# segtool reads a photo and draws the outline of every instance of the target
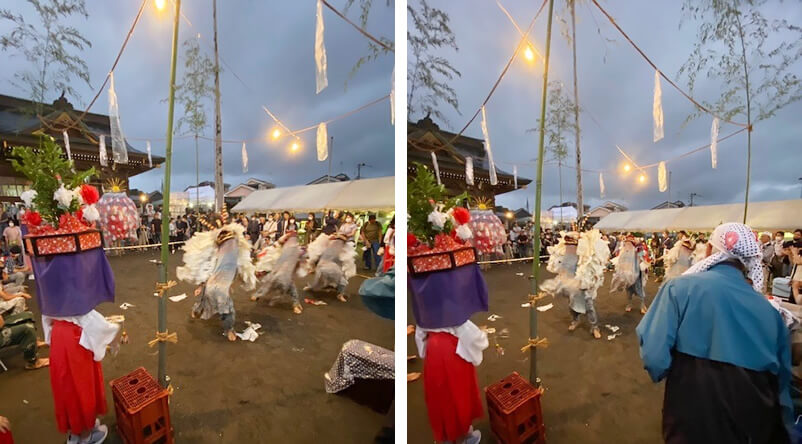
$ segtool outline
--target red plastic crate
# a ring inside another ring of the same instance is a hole
[[[530,384],[516,372],[489,386],[485,390],[491,429],[501,444],[542,444],[546,443],[545,430],[540,402],[542,392]]]
[[[144,368],[141,367],[126,375],[110,382],[113,396],[117,421],[117,428],[124,442],[128,444],[174,444],[173,435],[169,412],[169,395],[167,390],[163,389]]]

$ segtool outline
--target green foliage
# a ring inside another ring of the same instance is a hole
[[[377,37],[379,41],[391,48],[391,51],[371,41],[368,44],[368,54],[360,58],[353,67],[346,82],[347,89],[348,83],[364,65],[375,60],[382,55],[394,53],[394,41],[385,37]],[[347,16],[350,8],[358,1],[359,5],[360,15],[359,25],[364,29],[367,27],[369,14],[373,4],[373,0],[347,0],[342,13]],[[386,0],[386,7],[392,7],[392,0]]]
[[[408,232],[412,233],[421,241],[433,246],[435,236],[440,233],[450,233],[454,228],[451,222],[446,222],[442,231],[438,231],[428,220],[429,214],[435,209],[437,204],[441,204],[439,211],[446,212],[450,209],[457,206],[468,197],[466,192],[457,196],[449,198],[446,193],[445,186],[438,184],[433,173],[424,165],[420,163],[415,163],[416,175],[408,180],[407,191],[408,221],[407,226]]]
[[[182,83],[177,85],[175,99],[183,105],[184,115],[177,121],[176,133],[185,127],[187,134],[200,135],[208,125],[207,111],[205,104],[205,100],[212,100],[215,92],[214,85],[215,64],[206,54],[201,52],[198,38],[189,38],[184,43],[184,78]]]
[[[60,188],[62,183],[69,189],[74,189],[85,183],[97,173],[93,167],[86,171],[73,173],[74,163],[64,158],[62,150],[52,137],[46,135],[41,139],[39,148],[27,147],[13,147],[12,152],[13,158],[10,160],[13,168],[32,181],[32,188],[38,193],[33,202],[34,209],[39,212],[43,220],[58,228],[58,218],[66,212],[76,212],[79,207],[77,200],[73,200],[69,208],[59,205],[54,199],[54,192]]]
[[[576,106],[570,97],[560,81],[551,81],[548,88],[547,109],[544,131],[544,135],[547,153],[551,155],[551,159],[560,163],[565,163],[569,155],[568,141],[576,137],[577,131],[574,116]],[[540,127],[527,130],[527,132],[537,132]]]
[[[769,2],[765,0],[685,0],[683,7],[684,18],[681,26],[690,19],[692,26],[697,28],[697,41],[690,56],[679,71],[679,75],[686,77],[690,94],[693,95],[700,73],[720,86],[715,102],[699,101],[727,120],[748,120],[755,122],[770,118],[778,111],[789,104],[802,99],[802,83],[798,75],[798,62],[802,56],[802,28],[783,19],[768,20],[759,10]],[[706,113],[698,110],[686,118],[686,123]],[[750,101],[751,112],[747,113],[747,101]]]
[[[419,5],[417,9],[410,3],[407,7],[409,22],[407,37],[410,56],[408,60],[408,115],[421,114],[430,115],[447,124],[448,120],[439,110],[439,106],[443,101],[459,112],[457,95],[455,90],[448,84],[456,77],[461,77],[461,73],[444,57],[432,54],[430,51],[451,48],[458,51],[454,33],[450,27],[448,15],[443,11],[429,6],[426,0],[418,0]]]
[[[63,23],[76,14],[89,18],[83,0],[27,0],[37,13],[39,20],[38,25],[28,21],[20,14],[15,14],[7,9],[0,9],[0,22],[5,21],[11,22],[12,28],[7,34],[0,36],[0,50],[15,50],[23,55],[34,68],[15,72],[16,85],[26,90],[31,100],[41,103],[45,102],[51,91],[61,91],[72,97],[78,97],[71,83],[74,76],[90,85],[88,65],[77,53],[91,46],[91,42],[83,36],[79,30]],[[37,105],[35,110],[28,110],[37,113],[41,112],[41,105]]]

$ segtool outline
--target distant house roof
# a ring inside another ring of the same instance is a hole
[[[670,201],[666,201],[658,205],[650,209],[658,209],[677,208],[681,208],[685,207],[685,206],[684,202],[680,201],[676,201],[672,202]]]
[[[212,188],[213,190],[215,187],[215,182],[213,181],[203,181],[196,185],[192,185],[185,188],[184,191],[188,191],[192,189],[205,187],[207,186]],[[230,187],[231,185],[227,183],[224,183],[224,191],[227,191]]]
[[[627,211],[627,208],[620,204],[610,201],[608,201],[599,206],[595,207],[585,214],[590,218],[601,218],[613,212]]]
[[[549,211],[554,209],[557,208],[564,208],[571,207],[575,209],[577,209],[577,204],[574,202],[563,202],[562,204],[554,205],[548,208]],[[590,205],[583,205],[584,209],[585,213],[586,212],[590,209]]]
[[[351,181],[350,177],[347,174],[341,173],[333,176],[325,175],[311,181],[305,185],[311,185],[331,182],[346,181]]]
[[[243,183],[236,186],[227,192],[226,192],[224,196],[225,198],[238,197],[244,197],[257,190],[257,188]]]
[[[253,187],[257,189],[265,189],[274,188],[277,186],[270,182],[263,180],[255,178],[250,178],[243,184]]]

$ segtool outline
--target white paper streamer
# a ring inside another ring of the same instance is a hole
[[[102,167],[107,167],[108,165],[107,150],[105,140],[105,135],[100,135],[99,140],[99,161]]]
[[[246,145],[246,142],[244,142],[243,141],[241,150],[242,160],[242,167],[243,173],[247,173],[248,169],[248,157]]]
[[[481,109],[482,115],[482,120],[481,125],[483,134],[485,141],[485,147],[487,154],[489,166],[489,176],[491,185],[497,185],[498,181],[494,162],[492,152],[488,129],[487,121],[486,116],[486,111],[483,105]]]
[[[391,125],[394,125],[395,121],[395,112],[394,108],[395,104],[395,82],[394,67],[393,69],[391,82],[390,101],[391,121]]]
[[[465,158],[466,165],[465,163],[465,171],[466,183],[470,185],[474,185],[473,165],[473,161],[472,157],[469,156]]]
[[[150,141],[146,141],[146,146],[147,150],[149,167],[151,168],[153,167],[152,163],[151,148],[151,143]]]
[[[439,167],[437,159],[435,152],[430,152],[432,160],[434,169],[437,180],[438,185],[442,185],[441,179],[440,176]]]
[[[317,150],[317,157],[318,161],[325,161],[328,157],[328,140],[327,127],[326,123],[319,123],[317,130],[316,140]]]
[[[514,190],[518,188],[517,175],[518,174],[517,169],[517,165],[513,165],[514,186]]]
[[[327,76],[327,59],[324,38],[324,24],[322,10],[322,2],[318,0],[316,10],[315,52],[316,74],[316,93],[319,93],[328,86]]]
[[[115,88],[114,75],[113,71],[110,75],[109,102],[109,115],[112,144],[112,149],[113,161],[117,163],[128,164],[128,154],[124,135],[121,126],[118,103]]]
[[[710,147],[712,168],[715,169],[717,168],[717,142],[719,131],[719,127],[720,123],[718,117],[714,117],[711,128],[711,142]]]
[[[603,177],[603,173],[600,172],[599,175],[600,195],[601,199],[605,197],[605,186]]]
[[[661,161],[658,166],[658,183],[660,192],[665,192],[668,187],[667,180],[667,176],[666,165],[664,161]]]
[[[70,142],[68,133],[66,130],[62,132],[65,148],[65,149],[67,153],[68,160],[73,161],[71,153]]]
[[[664,122],[661,95],[661,85],[659,72],[655,70],[654,92],[653,107],[653,137],[655,143],[664,137],[664,130],[663,126]]]

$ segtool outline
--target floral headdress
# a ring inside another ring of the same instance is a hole
[[[27,224],[32,234],[44,234],[57,231],[84,231],[100,218],[95,204],[99,199],[99,193],[96,188],[85,183],[96,173],[94,168],[81,172],[75,172],[73,161],[62,158],[62,151],[51,136],[43,136],[39,148],[27,147],[13,147],[11,163],[14,169],[28,178],[32,183],[31,189],[24,192],[20,195],[28,210],[23,217],[23,222]]]

